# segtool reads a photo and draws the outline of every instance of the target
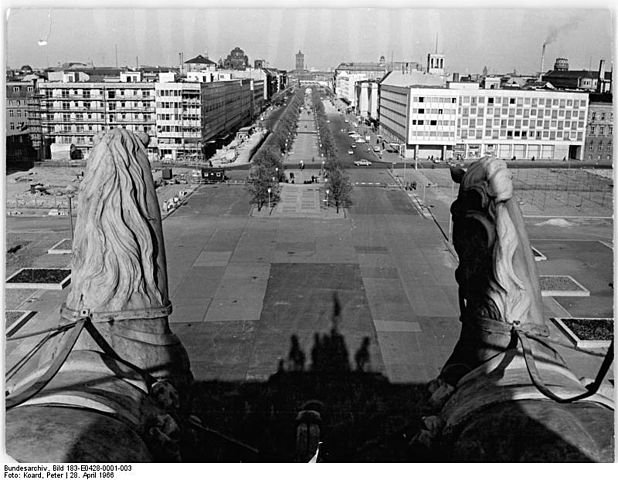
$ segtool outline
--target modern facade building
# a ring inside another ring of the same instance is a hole
[[[139,71],[136,75],[127,74],[114,81],[96,82],[62,82],[50,81],[38,83],[41,96],[41,119],[42,135],[49,139],[51,143],[64,144],[73,144],[81,153],[86,158],[93,147],[93,138],[98,132],[116,127],[120,127],[135,131],[143,131],[152,136],[147,150],[150,159],[154,159],[157,154],[157,138],[155,114],[155,84],[151,82],[134,81],[140,77]]]
[[[612,164],[613,160],[613,107],[611,95],[607,95],[591,96],[589,107],[587,127],[586,128],[586,138],[584,150],[584,160],[607,164]]]
[[[583,159],[588,107],[588,97],[586,93],[534,90],[496,89],[486,90],[478,88],[478,84],[450,84],[451,88],[380,85],[380,131],[386,140],[401,145],[405,156],[409,158],[478,158],[484,155],[496,155],[501,158],[531,159]]]
[[[195,82],[160,82],[155,84],[155,99],[156,129],[158,152],[161,159],[167,161],[193,161],[201,159],[202,151],[202,130],[203,126],[201,104],[202,84]]]

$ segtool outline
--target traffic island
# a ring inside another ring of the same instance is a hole
[[[558,318],[550,318],[575,346],[579,348],[594,349],[608,348],[614,336],[614,320],[611,318],[574,318],[556,317]]]
[[[60,241],[51,247],[47,252],[49,254],[72,254],[72,239],[65,238]]]
[[[31,289],[54,290],[63,290],[70,282],[71,270],[63,268],[21,268],[7,279],[5,283],[5,288],[10,289]]]
[[[590,291],[578,282],[570,275],[540,275],[539,278],[542,296],[547,297],[555,297],[564,296],[568,297],[581,296],[590,296]]]

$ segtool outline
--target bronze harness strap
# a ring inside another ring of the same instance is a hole
[[[513,329],[522,346],[525,363],[531,379],[535,387],[545,396],[559,403],[568,403],[587,398],[597,393],[613,361],[613,348],[614,342],[612,341],[602,364],[593,383],[587,387],[587,392],[567,398],[563,398],[558,396],[547,387],[541,378],[535,362],[530,343],[526,333],[514,327]]]
[[[53,379],[67,359],[84,328],[86,329],[105,354],[137,371],[146,381],[150,385],[156,381],[152,375],[133,364],[123,359],[118,355],[95,327],[90,317],[77,319],[73,324],[67,340],[58,355],[44,373],[32,383],[24,389],[6,397],[5,402],[6,409],[8,410],[25,402],[36,395]]]

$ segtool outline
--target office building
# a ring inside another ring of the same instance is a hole
[[[407,158],[432,158],[436,159],[465,158],[478,158],[484,155],[496,155],[502,158],[531,159],[583,159],[583,153],[589,96],[585,93],[547,91],[541,90],[479,89],[477,84],[450,83],[449,88],[404,86],[380,84],[380,131],[388,141],[402,145],[401,149]]]

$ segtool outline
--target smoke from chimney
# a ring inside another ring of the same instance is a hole
[[[565,23],[563,25],[550,27],[550,30],[543,44],[543,48],[550,44],[555,42],[559,38],[560,34],[570,29],[574,29],[581,21],[581,17],[574,16]]]

